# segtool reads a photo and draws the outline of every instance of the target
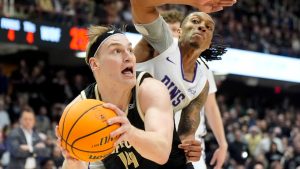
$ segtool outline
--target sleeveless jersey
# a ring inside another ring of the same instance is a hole
[[[211,70],[206,67],[201,59],[198,59],[198,61],[201,65],[201,68],[205,74],[208,80],[209,84],[209,89],[208,94],[212,94],[217,92],[216,82],[215,82],[213,74]],[[201,137],[205,136],[207,132],[206,128],[205,117],[205,111],[204,107],[203,107],[200,112],[200,123],[197,130],[195,134],[196,134],[197,137]]]
[[[137,70],[149,72],[154,78],[163,82],[167,87],[169,91],[171,100],[173,107],[175,113],[185,107],[194,99],[200,94],[204,87],[207,79],[205,75],[199,67],[199,63],[194,63],[196,64],[194,72],[194,77],[192,81],[186,80],[184,77],[182,63],[181,54],[178,45],[178,41],[174,40],[171,46],[166,50],[159,55],[145,62],[137,63]]]
[[[103,164],[101,162],[97,162],[89,164],[89,169],[101,169],[101,165],[105,166],[105,169],[156,169],[159,165],[149,160],[144,158],[127,142],[121,142],[116,148],[112,154],[111,154],[102,161]],[[132,96],[128,108],[128,112],[127,117],[132,125],[140,129],[145,130],[143,118],[140,114],[138,110],[139,109],[137,105],[136,99],[137,97],[136,93],[138,86],[137,86],[132,89]],[[101,98],[98,91],[96,83],[92,83],[94,84],[89,85],[85,90],[80,93],[83,99],[87,98],[92,99],[96,99],[100,100]],[[147,77],[151,77],[150,75],[143,72],[138,78],[137,83]],[[138,71],[136,75],[138,76]]]
[[[188,165],[192,164],[186,164],[186,159],[185,154],[183,150],[178,148],[178,146],[181,142],[176,130],[174,130],[173,133],[172,150],[169,159],[167,163],[163,165],[159,165],[149,160],[144,158],[127,142],[119,144],[114,152],[103,160],[102,162],[96,162],[89,164],[89,169],[151,169],[158,169],[156,168],[163,169],[186,169]],[[127,117],[132,125],[140,129],[145,130],[143,118],[145,117],[141,113],[137,100],[136,101],[138,88],[142,82],[144,78],[151,77],[148,73],[142,72],[137,72],[137,84],[139,84],[132,89],[132,97],[129,104]],[[89,85],[86,89],[81,92],[81,97],[84,99],[88,98],[91,99],[96,99],[101,100],[97,87],[96,83],[92,83],[94,84]]]

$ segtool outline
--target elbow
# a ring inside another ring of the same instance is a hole
[[[168,162],[170,156],[171,150],[172,145],[171,144],[167,144],[167,142],[161,149],[157,155],[158,158],[157,159],[156,163],[160,164],[161,165],[162,165]]]
[[[156,162],[156,163],[160,165],[164,165],[166,162],[167,164],[167,162],[169,158],[169,155],[171,154],[164,153],[162,156],[162,154],[157,157],[159,157]]]

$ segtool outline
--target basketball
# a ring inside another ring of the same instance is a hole
[[[118,124],[108,125],[107,120],[118,115],[113,110],[105,108],[101,105],[104,103],[98,100],[90,99],[85,99],[81,101],[76,103],[65,109],[60,119],[59,124],[59,133],[61,137],[61,146],[68,151],[71,156],[82,161],[91,162],[103,159],[113,151],[115,147],[114,146],[115,141],[118,139],[117,137],[113,138],[110,137],[110,133],[120,127]]]

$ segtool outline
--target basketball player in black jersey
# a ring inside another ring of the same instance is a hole
[[[146,72],[136,73],[135,68],[135,57],[132,51],[132,46],[125,35],[121,32],[112,28],[100,27],[90,27],[89,32],[90,41],[88,47],[86,60],[90,67],[95,78],[96,82],[87,87],[83,92],[70,103],[67,107],[83,99],[89,98],[101,100],[106,103],[104,106],[113,110],[119,115],[108,120],[108,124],[112,124],[117,123],[122,124],[120,128],[111,133],[111,137],[120,136],[116,144],[116,150],[103,160],[99,162],[89,164],[70,157],[66,150],[62,150],[65,158],[63,169],[90,169],[95,168],[100,169],[104,168],[109,169],[155,169],[159,166],[167,162],[170,154],[174,127],[172,107],[167,89],[162,83],[150,77]],[[60,145],[60,138],[57,131],[58,141],[58,145]]]

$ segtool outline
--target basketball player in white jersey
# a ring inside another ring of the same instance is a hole
[[[215,168],[217,169],[221,168],[224,162],[226,155],[228,145],[225,137],[223,124],[222,121],[218,105],[217,104],[215,93],[216,93],[217,89],[213,74],[211,70],[207,68],[203,62],[199,58],[200,67],[206,75],[209,83],[209,90],[207,99],[203,109],[201,109],[200,114],[200,124],[196,132],[196,137],[201,143],[202,150],[202,154],[199,161],[193,163],[195,169],[206,169],[205,158],[205,145],[203,137],[206,135],[207,131],[206,132],[205,115],[208,121],[217,140],[219,145],[219,147],[215,152],[210,164],[215,164]],[[171,10],[161,13],[162,16],[168,24],[174,38],[179,38],[180,34],[180,25],[183,18],[183,14],[177,10]],[[177,127],[180,119],[181,112],[175,113],[175,121]]]
[[[138,43],[135,49],[138,64],[137,69],[149,72],[157,79],[161,81],[168,87],[173,105],[174,111],[182,110],[181,119],[178,128],[178,133],[183,143],[189,142],[185,146],[187,158],[192,161],[197,161],[200,157],[200,153],[194,152],[189,152],[189,145],[194,143],[195,133],[200,121],[199,113],[206,100],[208,89],[208,85],[207,78],[200,68],[200,65],[197,60],[200,54],[204,51],[209,48],[212,39],[212,35],[214,28],[214,23],[211,17],[205,13],[201,12],[195,12],[187,16],[182,23],[182,31],[178,43],[174,41],[169,30],[168,26],[159,14],[155,7],[167,3],[173,3],[178,4],[182,3],[194,6],[197,6],[193,0],[179,0],[175,2],[170,0],[153,1],[149,0],[142,1],[138,0],[131,0],[134,21],[136,28],[143,36],[144,40]],[[227,0],[219,1],[216,3],[225,6],[231,6],[236,1]],[[154,57],[154,51],[158,51],[159,55]],[[149,50],[149,44],[156,50]]]

